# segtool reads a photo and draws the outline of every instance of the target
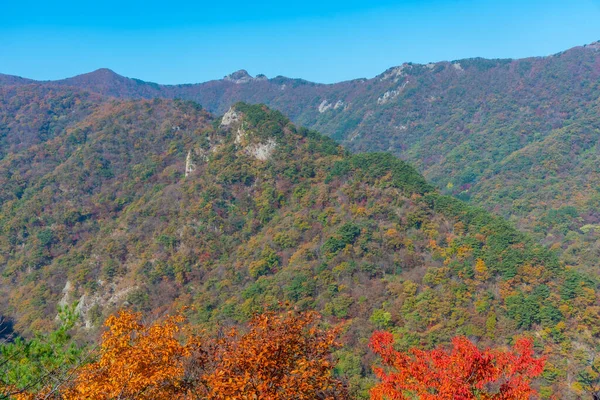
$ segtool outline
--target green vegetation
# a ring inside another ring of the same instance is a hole
[[[364,395],[372,380],[368,362],[367,340],[374,329],[386,329],[394,333],[398,347],[432,348],[460,334],[494,348],[512,343],[519,334],[534,336],[537,351],[549,357],[548,365],[558,375],[546,374],[538,383],[547,395],[567,396],[580,390],[566,379],[585,367],[590,354],[598,347],[600,313],[597,279],[562,263],[556,251],[543,247],[502,218],[438,192],[406,162],[384,153],[350,155],[331,140],[309,130],[296,127],[280,114],[261,105],[236,104],[239,119],[226,125],[192,104],[162,100],[144,101],[99,100],[85,116],[73,118],[69,107],[56,111],[67,127],[37,145],[16,149],[0,160],[0,259],[3,296],[10,299],[0,313],[17,317],[16,329],[24,335],[51,330],[58,300],[80,301],[81,319],[92,326],[123,304],[148,313],[161,313],[189,305],[188,316],[193,324],[210,332],[248,321],[255,312],[266,309],[317,309],[332,322],[346,321],[338,373],[349,378],[353,396]],[[11,96],[30,96],[31,87],[22,87],[7,97],[25,119],[31,114]],[[18,136],[18,121],[2,116],[11,122],[7,141]],[[64,89],[78,102],[80,92]],[[571,219],[571,210],[556,215]]]
[[[73,328],[78,318],[74,307],[59,309],[60,327],[48,334],[40,334],[31,339],[17,338],[13,342],[0,343],[0,388],[11,388],[11,393],[17,394],[21,391],[28,391],[35,392],[48,385],[48,382],[59,382],[67,377],[71,369],[85,363],[85,351],[74,343],[69,333]],[[0,399],[9,394],[0,392]]]

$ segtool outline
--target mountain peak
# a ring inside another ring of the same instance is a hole
[[[253,105],[241,102],[235,104],[223,115],[220,126],[230,131],[235,132],[235,143],[240,146],[252,143],[275,143],[284,139],[286,127],[290,124],[289,120],[279,112],[271,109],[263,105]],[[293,142],[294,138],[288,137],[285,139]]]
[[[228,140],[232,141],[240,154],[244,154],[260,161],[269,161],[278,149],[285,148],[294,152],[296,156],[307,153],[307,141],[308,130],[295,127],[289,119],[279,112],[264,105],[249,104],[238,101],[221,118],[220,128],[228,133]],[[318,143],[326,143],[325,147],[329,146],[337,151],[338,145],[327,137],[313,134],[310,138],[314,146]]]
[[[85,83],[90,84],[103,83],[120,80],[125,78],[113,71],[107,68],[101,68],[91,72],[78,75],[64,80],[71,83]]]
[[[242,69],[230,74],[224,77],[223,80],[231,82],[238,84],[243,83],[247,83],[256,80],[267,80],[266,76],[262,74],[257,75],[256,78],[251,76],[246,70]]]
[[[94,74],[107,74],[118,75],[117,73],[112,70],[108,68],[100,68],[96,70],[89,73]]]
[[[21,85],[30,83],[34,83],[36,81],[18,76],[12,75],[10,75],[0,73],[0,85]]]
[[[80,75],[81,76],[93,76],[105,79],[110,79],[121,78],[123,77],[112,70],[108,68],[101,68],[96,70],[89,73]]]
[[[595,49],[596,50],[600,50],[600,40],[598,41],[596,41],[589,44],[584,45],[585,48]]]

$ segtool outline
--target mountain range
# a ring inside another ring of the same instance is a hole
[[[103,319],[123,305],[155,316],[187,306],[190,321],[209,332],[243,322],[262,309],[317,309],[330,324],[344,322],[343,348],[336,354],[336,374],[347,381],[355,398],[365,397],[372,380],[367,339],[376,328],[393,331],[401,348],[416,346],[429,348],[462,334],[483,345],[504,346],[522,334],[535,338],[536,351],[549,359],[538,385],[541,397],[578,398],[577,375],[597,349],[600,336],[600,287],[597,262],[600,194],[598,180],[600,44],[596,43],[549,57],[520,60],[470,60],[395,67],[374,78],[325,85],[281,77],[270,79],[239,71],[220,80],[194,85],[164,86],[126,78],[105,69],[61,81],[39,82],[0,74],[0,295],[9,301],[0,304],[0,314],[12,318],[16,332],[26,336],[52,329],[59,306],[75,305],[81,318],[78,340],[93,340]]]
[[[599,179],[597,148],[599,127],[597,118],[600,93],[600,41],[550,56],[515,60],[488,60],[479,58],[422,65],[409,63],[394,67],[371,79],[359,79],[333,84],[320,84],[281,76],[269,79],[263,75],[253,77],[243,70],[230,74],[223,79],[199,84],[161,85],[123,77],[106,69],[58,81],[40,82],[0,74],[0,85],[21,85],[32,84],[75,87],[99,94],[121,98],[175,98],[193,100],[212,113],[222,114],[235,102],[263,103],[282,112],[296,123],[323,132],[352,151],[388,151],[410,162],[440,189],[512,219],[521,229],[531,232],[540,239],[574,253],[585,253],[585,261],[569,259],[570,263],[590,263],[598,254],[594,232],[600,218],[597,212],[600,196],[594,185]]]

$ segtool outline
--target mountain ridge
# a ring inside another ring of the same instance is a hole
[[[519,58],[487,58],[478,56],[452,60],[443,60],[426,63],[405,62],[399,65],[391,66],[383,72],[370,78],[362,77],[353,78],[348,80],[329,83],[314,82],[298,78],[294,78],[278,75],[273,78],[268,78],[263,74],[257,74],[261,81],[265,78],[269,80],[274,79],[301,80],[312,84],[323,85],[333,85],[341,83],[374,79],[386,74],[389,71],[407,65],[418,65],[423,66],[440,64],[445,63],[455,64],[461,61],[476,60],[498,61],[502,60],[507,61],[515,61],[541,59],[551,58],[573,50],[582,49],[587,49],[600,50],[600,39],[586,44],[575,46],[563,51],[543,56],[534,56]],[[254,78],[243,68],[226,75],[221,79],[213,79],[205,81],[170,84],[163,84],[152,81],[145,81],[138,79],[124,76],[107,67],[100,67],[98,69],[68,77],[52,80],[39,80],[8,74],[0,73],[0,77],[21,79],[31,83],[53,83],[62,82],[85,76],[106,75],[110,74],[118,78],[132,79],[154,85],[169,87],[187,86],[204,84],[210,82],[223,80],[236,81],[230,78],[237,74],[242,74],[244,78]],[[0,84],[6,84],[1,79]]]
[[[564,382],[581,365],[567,349],[575,339],[582,358],[600,336],[597,281],[559,261],[556,251],[540,245],[501,218],[440,193],[409,164],[387,153],[351,154],[328,137],[291,123],[282,113],[260,105],[237,103],[219,118],[190,101],[157,99],[119,100],[63,86],[27,85],[0,89],[0,120],[7,122],[1,136],[8,154],[0,153],[0,290],[9,303],[0,305],[0,314],[14,317],[17,331],[30,334],[53,325],[58,304],[78,304],[80,338],[92,336],[101,320],[122,305],[151,315],[190,305],[189,320],[210,331],[246,321],[253,313],[266,308],[278,310],[286,303],[299,310],[317,309],[332,323],[346,321],[345,348],[336,355],[342,361],[337,373],[349,379],[355,396],[365,395],[369,382],[367,338],[374,329],[391,329],[400,339],[399,346],[431,347],[460,334],[478,339],[481,345],[505,346],[519,333],[536,337],[538,353],[551,355],[551,373],[540,382],[546,392],[569,393],[574,389]]]
[[[424,64],[406,64],[390,68],[372,79],[360,79],[331,84],[322,84],[282,77],[256,79],[242,69],[221,79],[198,84],[164,86],[124,77],[106,70],[57,82],[35,84],[50,87],[67,87],[71,85],[103,95],[125,99],[180,98],[197,102],[210,112],[221,115],[238,101],[265,105],[282,112],[295,123],[325,133],[353,152],[388,151],[412,164],[444,193],[453,195],[513,220],[519,228],[536,236],[539,240],[562,248],[565,261],[587,270],[598,270],[594,261],[600,254],[600,193],[593,188],[600,177],[600,156],[596,150],[600,139],[598,116],[600,108],[600,41],[544,57],[490,60],[479,58]],[[26,86],[28,81],[16,80]]]
[[[568,250],[574,242],[563,240],[566,234],[575,235],[577,247],[587,240],[578,228],[599,225],[600,215],[594,206],[597,194],[589,189],[598,173],[590,154],[596,135],[597,98],[600,94],[600,41],[543,57],[491,60],[480,58],[425,64],[405,64],[390,68],[372,79],[359,79],[332,84],[318,84],[299,79],[254,77],[243,69],[220,79],[197,84],[161,85],[124,77],[105,69],[63,80],[37,84],[48,86],[71,86],[118,98],[180,98],[198,102],[211,113],[224,114],[234,102],[262,103],[287,115],[296,123],[325,133],[352,151],[389,151],[414,165],[430,180],[446,193],[455,195],[515,220],[519,227]],[[527,164],[521,164],[525,170],[515,174],[509,161],[552,136],[555,144],[563,140],[576,140],[568,158],[564,157],[565,147],[557,145],[530,154],[538,154]],[[577,216],[561,223],[552,215],[562,206],[577,207]],[[505,189],[521,182],[527,187],[508,194]],[[551,167],[559,159],[568,161],[570,168]],[[559,175],[562,181],[542,180],[548,175]],[[552,200],[558,191],[568,194],[560,201]],[[11,78],[10,82],[27,85],[31,82]],[[574,170],[580,170],[584,175],[570,176]],[[549,200],[545,202],[537,202],[535,197]],[[571,186],[576,179],[580,189]],[[539,233],[548,230],[546,239]],[[586,257],[589,261],[594,255],[590,253]],[[581,194],[586,200],[577,199]]]

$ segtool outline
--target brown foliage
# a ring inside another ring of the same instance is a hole
[[[103,335],[100,351],[100,359],[96,362],[83,367],[79,372],[73,386],[64,393],[64,399],[133,399],[184,398],[188,388],[183,380],[185,371],[184,364],[198,343],[193,335],[184,345],[176,337],[184,328],[184,318],[180,315],[169,317],[165,321],[146,326],[141,323],[139,314],[122,311],[118,315],[109,317],[105,323],[109,330]]]
[[[209,390],[208,399],[244,399],[248,398],[269,399],[335,399],[348,398],[342,383],[332,377],[331,348],[338,346],[336,342],[337,330],[322,330],[315,326],[318,316],[314,311],[298,315],[291,312],[282,316],[269,313],[257,316],[251,321],[249,331],[243,335],[234,329],[221,339],[215,342],[213,359],[216,363],[205,376]]]

